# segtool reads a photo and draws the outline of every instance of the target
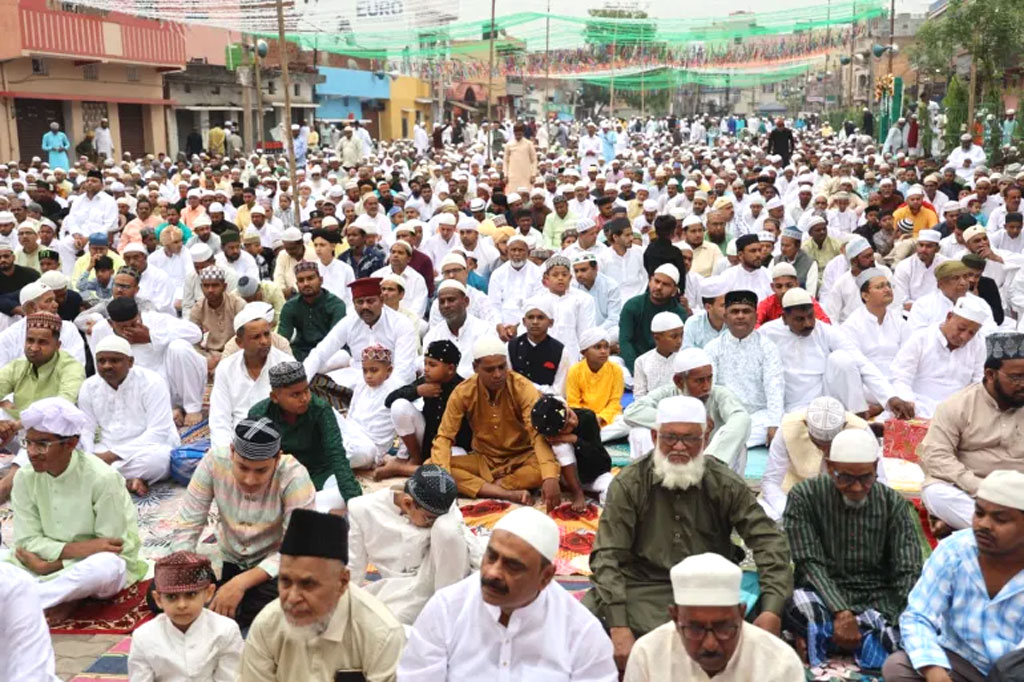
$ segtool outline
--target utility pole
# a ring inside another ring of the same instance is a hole
[[[251,43],[251,36],[243,35],[241,44],[242,52],[244,56],[242,63],[239,67],[239,81],[242,85],[243,128],[242,132],[245,149],[250,150],[254,149],[253,140],[252,97],[251,89],[253,85],[253,80],[245,81],[241,77],[251,64],[250,58],[254,62],[256,57],[254,47]]]
[[[257,148],[261,148],[265,141],[264,130],[264,114],[261,79],[262,60],[258,52],[256,43],[254,39],[253,46],[254,63],[253,70],[253,82],[255,86],[256,100],[256,123],[257,144],[249,149]]]
[[[850,45],[850,56],[849,79],[847,93],[847,107],[854,107],[853,84],[855,76],[854,71],[854,59],[856,39],[856,29],[857,25],[855,21],[851,26]],[[853,7],[853,15],[856,19],[856,0],[854,0]]]
[[[284,91],[284,125],[289,165],[290,181],[293,199],[292,203],[294,211],[296,227],[301,224],[300,202],[298,200],[298,189],[296,179],[296,164],[294,138],[291,129],[291,90],[288,66],[289,61],[285,36],[285,26],[282,0],[276,0],[279,45],[282,74],[282,84]]]
[[[550,23],[551,1],[547,0],[547,7],[545,41],[545,82],[544,99],[542,108],[543,124],[546,128],[548,124],[548,113],[547,109],[550,95],[550,55],[549,51],[550,41]]]
[[[888,58],[888,73],[893,74],[893,52],[890,46],[894,45],[894,35],[895,13],[895,0],[891,0],[890,5],[889,28],[889,42],[890,48]]]
[[[491,0],[491,10],[489,56],[488,89],[487,96],[487,116],[489,122],[492,118],[493,80],[494,63],[495,51],[495,10],[496,0]]]
[[[828,108],[829,74],[829,68],[831,28],[831,0],[829,0],[827,5],[826,32],[826,45],[828,46],[825,58],[825,67],[822,92],[823,100],[823,111],[827,116]]]
[[[609,109],[609,118],[614,119],[615,95],[615,83],[617,42],[617,21],[613,26],[612,59],[612,70],[610,84]]]

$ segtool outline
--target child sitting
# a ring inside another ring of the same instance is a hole
[[[347,417],[338,416],[338,421],[347,455],[353,469],[374,467],[383,463],[385,455],[392,446],[396,433],[389,408],[384,405],[386,397],[400,386],[392,376],[392,352],[382,345],[372,344],[362,350],[362,380],[354,386]]]
[[[114,267],[112,259],[108,256],[101,256],[96,261],[94,266],[95,278],[90,279],[88,269],[83,273],[78,282],[78,290],[85,302],[90,304],[94,304],[100,301],[112,299],[113,292],[113,281]]]
[[[626,436],[630,431],[623,419],[621,401],[624,390],[624,382],[622,370],[617,364],[609,362],[610,344],[605,329],[593,326],[580,336],[579,349],[584,359],[571,367],[567,379],[567,398],[569,407],[590,409],[596,414],[601,430],[601,440],[605,442]]]
[[[525,302],[523,322],[526,332],[508,342],[508,354],[511,368],[529,379],[541,393],[564,396],[566,378],[570,364],[569,356],[563,343],[549,336],[548,332],[553,323],[553,308],[550,297],[541,295],[532,298]]]
[[[684,323],[676,313],[666,311],[655,315],[651,322],[651,330],[655,344],[655,348],[639,356],[635,361],[633,390],[635,399],[642,397],[654,389],[671,382],[673,375],[672,365],[675,355],[682,346]]]
[[[215,682],[235,682],[238,672],[243,646],[238,624],[232,619],[218,614],[205,607],[213,598],[216,589],[212,580],[213,574],[209,559],[191,552],[179,551],[157,560],[155,568],[153,599],[163,612],[134,631],[128,662],[129,680],[164,682],[185,679],[200,679]]]
[[[583,490],[599,493],[599,503],[604,504],[607,489],[612,479],[610,457],[603,444],[597,418],[592,410],[583,408],[571,409],[561,399],[551,396],[542,396],[534,405],[531,412],[531,422],[535,430],[548,441],[561,467],[562,482],[572,497],[572,510],[580,513],[587,508]]]

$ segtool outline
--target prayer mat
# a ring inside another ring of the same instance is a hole
[[[50,629],[51,634],[129,634],[139,626],[154,617],[146,603],[146,592],[151,581],[143,580],[123,590],[109,600],[85,600],[73,613],[71,618],[60,625]]]
[[[69,680],[69,682],[125,682],[129,679],[127,661],[132,641],[131,637],[126,637],[92,663],[87,669]]]

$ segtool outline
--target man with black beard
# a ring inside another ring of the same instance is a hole
[[[760,611],[753,624],[778,635],[781,629],[781,614],[792,588],[789,551],[783,534],[764,512],[742,478],[715,457],[705,457],[704,450],[709,429],[705,403],[691,396],[672,396],[658,403],[653,452],[623,469],[610,486],[590,560],[594,587],[582,601],[610,631],[616,663],[622,670],[636,639],[669,620],[665,605],[672,602],[671,568],[686,557],[711,551],[739,562],[743,552],[729,540],[734,529],[752,551],[760,578]]]

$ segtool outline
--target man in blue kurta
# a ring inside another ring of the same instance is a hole
[[[67,151],[71,146],[70,141],[65,133],[60,131],[58,122],[51,122],[50,127],[50,131],[43,136],[42,143],[42,149],[49,154],[48,161],[51,169],[61,168],[64,169],[69,169],[69,163]]]

